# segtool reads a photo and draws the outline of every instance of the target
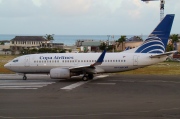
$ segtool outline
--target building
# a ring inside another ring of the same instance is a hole
[[[51,41],[47,41],[43,36],[17,36],[11,40],[10,43],[10,49],[12,52],[12,54],[18,54],[24,49],[32,49],[47,48],[58,48],[62,49],[64,44],[62,43],[52,43]]]
[[[180,42],[178,42],[177,45],[177,51],[180,52]]]
[[[143,40],[140,39],[134,36],[135,37],[132,37],[128,39],[124,42],[119,44],[120,43],[116,43],[116,50],[119,51],[123,51],[127,48],[131,48],[129,49],[135,48],[139,46],[143,43]]]
[[[41,36],[17,36],[11,40],[10,43],[10,48],[12,52],[13,50],[16,55],[16,52],[20,51],[24,49],[33,48],[39,48],[43,43],[47,42],[47,40]]]
[[[0,41],[0,55],[4,55],[11,54],[10,47],[10,41],[6,40],[2,41]]]
[[[76,46],[79,47],[80,47],[80,52],[98,52],[99,51],[99,47],[103,41],[99,40],[101,41],[89,40],[77,40],[76,42]]]

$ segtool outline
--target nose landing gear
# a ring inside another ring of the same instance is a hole
[[[27,80],[27,77],[25,73],[23,76],[23,80]]]

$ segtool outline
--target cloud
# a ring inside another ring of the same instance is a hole
[[[19,33],[44,33],[67,34],[141,34],[139,33],[147,34],[156,26],[160,19],[159,6],[159,1],[153,1],[148,3],[148,4],[139,0],[0,0],[0,15],[1,13],[0,22],[0,26],[5,29],[1,30],[0,28],[0,33]],[[170,0],[166,0],[165,13],[176,13],[174,28],[178,29],[178,23],[180,19],[179,11],[180,1],[176,1],[176,3]],[[139,29],[143,29],[143,31],[139,31]]]
[[[1,17],[9,17],[14,18],[25,17],[29,17],[37,13],[36,11],[36,7],[33,5],[32,1],[28,0],[3,0],[1,4],[0,11]]]
[[[42,4],[41,0],[32,0],[33,4],[38,7],[41,7],[42,5]]]

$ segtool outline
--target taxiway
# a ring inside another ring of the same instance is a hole
[[[99,118],[108,119],[110,118],[117,119],[121,118],[126,119],[162,119],[166,118],[169,119],[173,119],[180,118],[180,80],[179,76],[168,75],[123,75],[117,74],[99,75],[93,80],[85,82],[81,81],[81,78],[76,77],[70,80],[54,80],[50,79],[48,75],[27,75],[29,80],[23,81],[22,76],[1,74],[0,77],[0,118],[4,119],[9,118],[16,119],[41,119],[56,118],[71,119],[69,118],[78,119],[92,119]]]

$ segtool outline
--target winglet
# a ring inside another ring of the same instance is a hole
[[[124,51],[126,51],[130,49],[129,45]]]
[[[106,52],[106,50],[104,50],[96,62],[90,66],[101,65],[104,59]]]

